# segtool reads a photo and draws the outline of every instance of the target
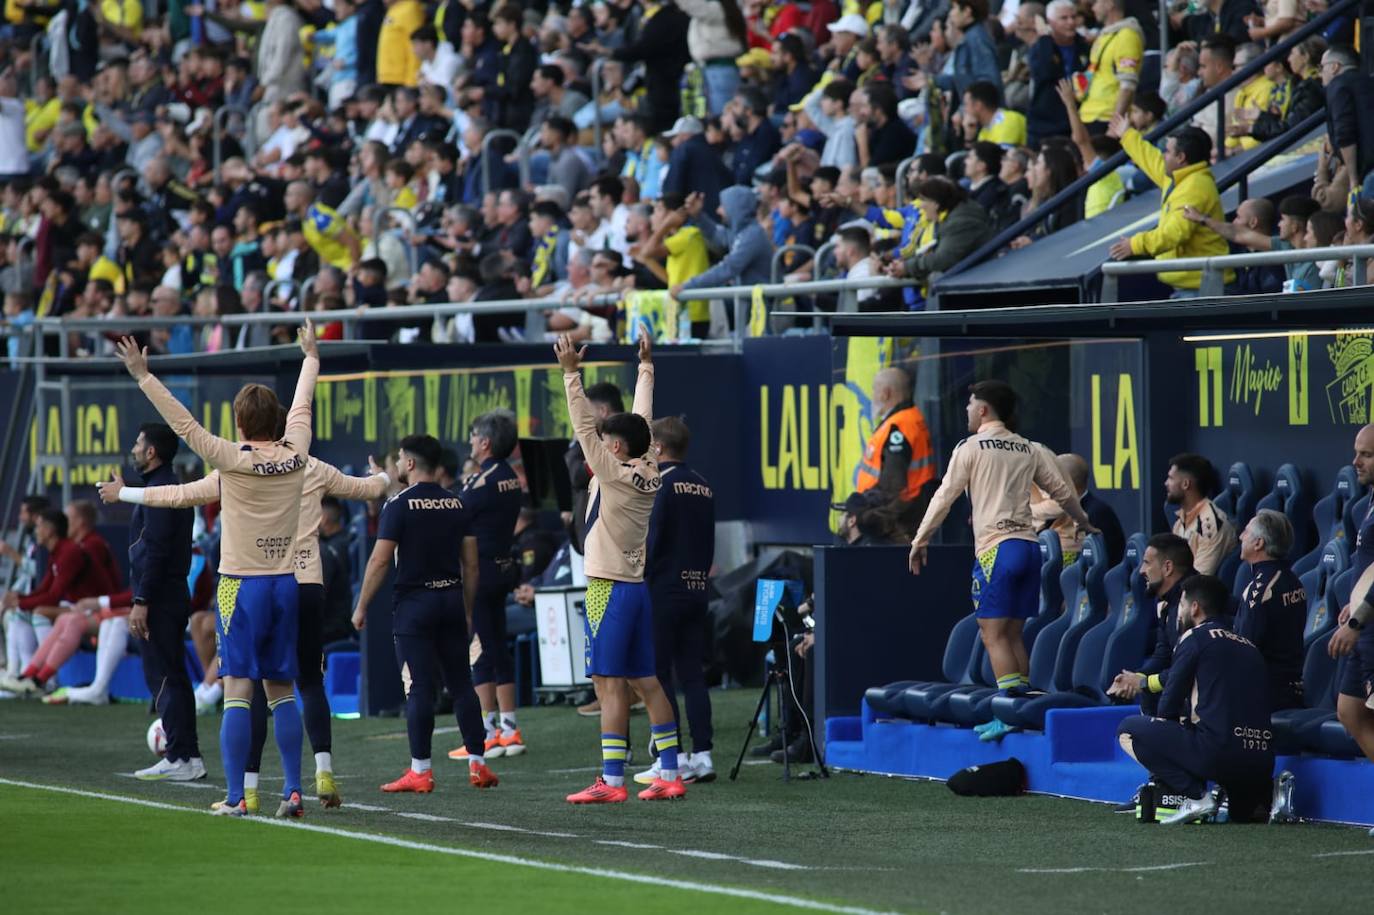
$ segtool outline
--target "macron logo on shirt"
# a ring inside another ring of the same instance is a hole
[[[407,507],[413,510],[441,510],[462,509],[462,502],[456,498],[407,498]]]
[[[258,475],[267,476],[288,474],[304,467],[307,460],[298,454],[287,461],[281,462],[255,462],[252,466],[253,472]]]
[[[1028,442],[1016,441],[1005,439],[997,439],[989,438],[987,439],[982,439],[978,442],[980,449],[987,450],[987,449],[1005,451],[1011,451],[1023,453],[1031,453],[1031,448]]]

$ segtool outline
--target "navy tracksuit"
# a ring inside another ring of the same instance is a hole
[[[166,759],[175,761],[200,757],[196,730],[194,694],[186,666],[184,636],[191,610],[188,580],[191,558],[194,509],[151,508],[136,504],[130,522],[130,557],[132,602],[148,606],[148,640],[136,640],[141,654],[145,681],[155,700],[167,739]],[[175,485],[180,483],[171,466],[165,464],[142,476],[144,487]]]
[[[379,521],[377,539],[393,541],[397,545],[395,557],[393,638],[406,696],[407,728],[412,759],[430,759],[432,746],[436,664],[454,703],[455,715],[470,756],[482,756],[486,739],[479,704],[472,686],[468,657],[469,638],[462,588],[462,540],[471,533],[460,499],[434,482],[415,483],[391,498],[384,506]]]
[[[469,533],[477,538],[480,563],[479,587],[476,606],[472,609],[473,626],[481,646],[481,655],[472,667],[472,679],[475,684],[495,683],[499,685],[514,683],[514,663],[507,645],[506,599],[518,581],[519,572],[511,556],[515,526],[522,506],[523,496],[519,480],[507,461],[492,458],[484,461],[479,472],[465,482],[459,494],[466,512]]]
[[[1194,799],[1201,798],[1209,781],[1219,782],[1230,794],[1233,817],[1268,801],[1274,762],[1268,692],[1260,686],[1267,680],[1265,660],[1253,643],[1226,628],[1219,620],[1209,619],[1183,634],[1175,650],[1169,678],[1159,704],[1159,717],[1133,716],[1122,721],[1117,733],[1130,735],[1137,760],[1165,784]]]
[[[714,494],[706,480],[682,461],[664,461],[659,464],[662,482],[651,515],[647,540],[646,576],[654,615],[656,673],[673,708],[674,719],[680,721],[674,680],[682,686],[694,753],[712,750],[711,708],[703,670],[708,621],[709,575],[714,553]]]
[[[1161,684],[1167,683],[1170,668],[1179,638],[1178,619],[1178,606],[1182,592],[1182,580],[1165,594],[1157,596],[1157,627],[1153,651],[1137,672],[1149,677],[1156,676]],[[1157,715],[1161,692],[1147,688],[1140,693],[1141,708],[1143,715]]]
[[[1339,688],[1340,694],[1365,701],[1374,688],[1374,625],[1367,625],[1360,634],[1355,652],[1345,663]],[[1374,498],[1360,523],[1352,556],[1351,577],[1357,582],[1374,559]],[[1353,609],[1372,596],[1365,594],[1352,594],[1350,604]]]
[[[1252,579],[1243,591],[1233,628],[1235,632],[1255,644],[1265,660],[1268,672],[1267,683],[1272,711],[1304,707],[1302,675],[1305,659],[1304,640],[1307,606],[1305,589],[1287,562],[1274,560],[1254,564]]]

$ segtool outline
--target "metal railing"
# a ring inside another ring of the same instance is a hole
[[[224,104],[214,112],[212,119],[212,167],[215,184],[219,184],[221,180],[221,170],[223,158],[222,151],[222,146],[225,129],[226,115],[240,115],[244,120],[246,131],[252,131],[250,110],[242,106],[229,104]]]
[[[499,138],[513,139],[515,144],[514,149],[518,159],[519,177],[519,184],[522,189],[529,184],[530,167],[528,150],[524,149],[522,142],[523,137],[519,132],[509,129],[500,128],[487,131],[480,146],[482,188],[484,196],[492,191],[492,141]],[[497,163],[504,169],[504,157]]]
[[[1325,13],[1312,19],[1213,88],[1208,90],[1159,124],[1144,139],[1154,142],[1187,123],[1198,113],[1215,104],[1224,104],[1225,97],[1230,91],[1261,72],[1269,62],[1286,58],[1291,49],[1310,36],[1318,33],[1342,14],[1358,6],[1364,0],[1337,0]],[[1014,239],[1030,231],[1075,197],[1085,192],[1089,186],[1126,163],[1130,157],[1122,149],[1090,172],[1081,176],[1046,201],[1038,208],[995,236],[945,272],[944,276],[953,276],[972,268],[1000,250]],[[1292,129],[1287,136],[1300,135],[1300,129]],[[1271,142],[1283,145],[1278,138]]]
[[[1224,273],[1228,269],[1354,259],[1353,286],[1367,285],[1366,260],[1374,257],[1374,244],[1347,246],[1260,252],[1212,257],[1110,262],[1104,264],[1101,303],[1114,303],[1118,301],[1118,277],[1125,275],[1157,274],[1165,272],[1202,272],[1199,294],[1206,297],[1224,295]]]
[[[265,311],[208,317],[192,315],[158,317],[62,318],[41,318],[20,326],[0,320],[0,333],[9,332],[29,337],[31,345],[24,348],[29,352],[44,353],[47,338],[58,337],[61,341],[56,348],[63,358],[67,357],[66,338],[69,333],[103,334],[161,329],[183,325],[194,327],[214,326],[239,327],[255,324],[298,326],[309,320],[319,326],[333,322],[343,323],[345,340],[357,339],[352,332],[360,322],[413,322],[417,318],[451,317],[461,315],[537,314],[569,305],[564,298],[547,298],[379,307],[357,307],[324,311]],[[902,288],[914,284],[911,280],[875,277],[854,280],[838,279],[796,283],[776,283],[753,286],[723,286],[684,290],[677,301],[735,300],[737,308],[747,308],[756,287],[766,299],[805,295],[854,293],[860,290]],[[598,295],[577,304],[588,307],[616,305],[624,298],[620,292]],[[11,361],[21,364],[51,361],[40,355],[21,357]],[[742,339],[748,326],[746,320],[736,322],[735,336]],[[272,290],[264,290],[264,299]]]
[[[772,258],[770,272],[771,281],[776,284],[782,279],[784,270],[783,260],[787,254],[800,252],[804,253],[814,261],[816,252],[813,247],[802,244],[786,244],[776,249]]]

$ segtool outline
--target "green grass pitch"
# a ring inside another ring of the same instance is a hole
[[[684,802],[573,809],[561,799],[593,780],[598,760],[597,724],[562,707],[521,710],[521,728],[532,750],[521,758],[493,761],[503,784],[487,793],[466,786],[463,767],[444,758],[457,733],[435,737],[436,794],[383,796],[376,787],[399,774],[409,759],[401,720],[335,721],[334,758],[346,806],[337,812],[310,807],[304,823],[244,822],[194,815],[223,794],[215,718],[199,719],[210,779],[194,786],[141,783],[124,774],[151,761],[143,741],[149,719],[141,706],[71,708],[0,702],[0,831],[4,910],[18,913],[147,911],[166,906],[224,905],[256,912],[502,911],[507,912],[746,912],[782,910],[1014,913],[1358,912],[1367,910],[1374,844],[1364,830],[1323,825],[1144,827],[1099,805],[1054,798],[961,799],[939,784],[838,773],[831,779],[782,783],[780,766],[746,765],[737,784],[725,778],[756,696],[752,691],[715,692],[718,782],[691,788]],[[269,742],[263,775],[264,811],[282,786],[274,748]],[[649,727],[636,715],[631,735],[642,761]]]

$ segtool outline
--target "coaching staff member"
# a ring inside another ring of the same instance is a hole
[[[712,760],[712,711],[703,669],[709,597],[709,573],[713,562],[715,510],[713,491],[707,481],[686,463],[691,434],[683,419],[668,416],[654,421],[651,428],[662,480],[648,524],[646,575],[654,617],[656,674],[672,708],[674,721],[681,721],[676,695],[675,681],[682,686],[694,751],[680,767],[685,782],[714,780],[715,775]],[[659,767],[656,759],[653,769],[636,777],[637,782],[651,784]]]
[[[202,778],[206,775],[198,746],[194,695],[185,664],[184,636],[191,610],[188,576],[191,558],[194,510],[189,508],[157,508],[136,504],[129,524],[132,604],[128,620],[129,633],[138,639],[145,681],[155,699],[167,740],[166,756],[155,765],[137,773],[142,778],[182,781]],[[180,483],[171,465],[180,445],[171,427],[161,422],[143,424],[131,451],[132,464],[142,477],[144,487],[174,486]]]
[[[387,566],[395,562],[393,632],[396,655],[406,695],[407,730],[412,762],[400,778],[381,787],[384,792],[431,793],[435,786],[431,762],[434,721],[435,665],[453,699],[455,715],[469,753],[469,782],[476,788],[496,787],[499,779],[485,766],[483,730],[479,703],[472,686],[468,655],[471,609],[475,604],[479,583],[477,542],[470,532],[461,500],[435,480],[441,459],[441,445],[430,435],[410,435],[399,442],[398,481],[407,487],[385,503],[379,521],[377,540],[365,572],[353,618],[355,629],[364,628],[368,607],[385,577]]]
[[[1179,625],[1187,627],[1178,645],[1157,718],[1135,715],[1122,721],[1117,731],[1123,749],[1165,784],[1182,792],[1186,799],[1175,814],[1164,819],[1163,824],[1191,822],[1216,812],[1217,804],[1206,788],[1209,781],[1221,783],[1229,795],[1231,818],[1242,822],[1264,817],[1268,810],[1274,761],[1268,692],[1255,686],[1266,679],[1265,661],[1253,643],[1224,627],[1223,616],[1229,609],[1229,590],[1214,576],[1193,575],[1183,583]]]
[[[1307,608],[1307,597],[1304,586],[1293,572],[1287,558],[1293,542],[1293,530],[1288,518],[1278,511],[1266,509],[1258,511],[1241,533],[1241,558],[1252,568],[1252,578],[1242,593],[1233,628],[1235,632],[1253,642],[1264,657],[1268,672],[1267,685],[1272,711],[1304,707],[1302,675],[1305,659],[1304,636]]]

